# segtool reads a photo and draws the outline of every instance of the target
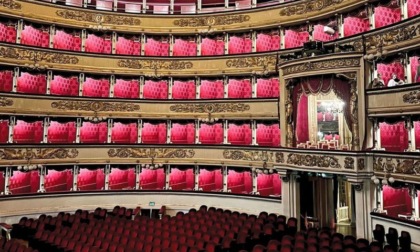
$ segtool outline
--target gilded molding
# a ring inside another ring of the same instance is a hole
[[[282,9],[279,13],[282,16],[286,16],[299,15],[304,14],[309,12],[320,11],[325,8],[330,7],[334,5],[339,4],[343,2],[343,0],[317,0],[313,1],[311,0],[307,0],[309,1],[304,1],[300,3],[291,5],[291,6]]]
[[[413,159],[407,158],[408,159],[390,158],[385,158],[385,162],[383,157],[374,157],[373,163],[374,171],[377,172],[382,172],[398,174],[413,175],[420,175],[420,160],[412,158]]]
[[[237,23],[243,23],[251,20],[249,15],[225,15],[223,16],[215,16],[203,17],[199,17],[180,19],[174,20],[173,23],[175,26],[186,27],[198,27],[205,26],[226,25],[231,25]]]
[[[360,171],[365,169],[365,160],[362,158],[361,158],[356,161],[358,161],[357,165],[357,169],[360,170]]]
[[[67,56],[60,53],[47,52],[31,50],[14,48],[4,47],[0,47],[0,57],[21,60],[27,60],[32,61],[35,63],[42,61],[50,63],[61,64],[76,64],[80,61],[76,56]]]
[[[242,112],[250,110],[250,106],[248,104],[238,103],[210,103],[206,104],[179,104],[170,106],[170,111],[181,113],[213,113],[234,112]]]
[[[275,67],[275,65],[277,61],[277,56],[272,55],[270,56],[254,57],[240,58],[228,60],[226,62],[226,66],[229,68],[241,68],[260,67],[266,67],[271,66]]]
[[[236,160],[251,161],[274,162],[273,161],[273,152],[261,151],[238,150],[237,150],[224,150],[223,153],[223,157],[226,159]]]
[[[25,149],[18,149],[12,148],[14,149],[4,149],[0,150],[0,159],[7,160],[18,160],[41,159],[55,159],[76,158],[79,153],[77,149],[51,148],[41,149],[42,148],[34,149],[29,148]]]
[[[284,163],[284,154],[280,152],[276,152],[275,155],[275,159],[276,163]]]
[[[404,103],[415,104],[419,104],[420,102],[420,92],[419,90],[415,90],[403,95],[403,101]]]
[[[193,158],[195,155],[195,151],[191,149],[186,149],[164,148],[118,148],[116,149],[110,149],[108,152],[108,156],[111,158]]]
[[[344,162],[344,168],[346,169],[350,169],[354,170],[354,159],[350,157],[345,157]]]
[[[160,60],[141,60],[127,59],[123,59],[118,61],[118,65],[119,67],[136,69],[142,69],[158,70],[162,69],[169,70],[178,70],[189,69],[193,67],[193,63],[189,61],[185,61],[165,60],[166,61]]]
[[[341,166],[339,163],[337,158],[330,156],[325,156],[327,155],[320,156],[300,154],[294,154],[292,153],[288,155],[287,160],[287,164],[290,164],[300,166],[320,167],[321,168],[341,168]]]
[[[0,6],[3,7],[14,10],[20,10],[21,8],[22,7],[20,3],[18,3],[14,0],[0,0]]]
[[[71,110],[88,111],[92,111],[97,112],[104,111],[109,112],[107,111],[130,112],[135,111],[140,109],[140,106],[138,104],[121,102],[110,102],[88,101],[58,101],[51,103],[51,107],[56,109],[63,110]]]
[[[349,59],[343,59],[339,58],[341,59],[335,59],[313,62],[307,62],[295,65],[289,66],[283,68],[283,75],[287,75],[305,72],[310,71],[314,71],[330,69],[344,68],[351,67],[359,67],[360,65],[360,59],[351,58]]]
[[[70,19],[83,22],[89,22],[101,24],[106,23],[104,24],[121,25],[141,25],[141,19],[128,16],[118,15],[100,14],[93,12],[85,11],[63,10],[57,10],[56,15],[62,18],[66,19]]]
[[[0,107],[12,106],[14,103],[15,102],[11,99],[4,97],[0,97]]]

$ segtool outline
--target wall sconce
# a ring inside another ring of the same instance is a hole
[[[17,166],[17,170],[29,171],[38,169],[42,168],[42,165],[40,165],[30,164],[30,160],[28,158],[28,164],[24,165],[21,165]]]
[[[213,123],[219,120],[219,118],[212,118],[211,113],[208,113],[208,117],[206,118],[198,118],[197,120],[201,122],[209,123]]]
[[[385,57],[385,56],[388,52],[387,50],[383,49],[383,44],[382,40],[381,42],[378,46],[377,52],[374,54],[368,54],[363,56],[364,59],[370,61],[376,61],[380,59],[384,59]]]
[[[151,164],[143,164],[141,165],[143,169],[144,168],[154,170],[154,169],[158,169],[163,167],[163,164],[161,163],[155,164],[154,161],[154,157],[152,157],[152,159]]]
[[[86,121],[97,122],[103,121],[107,119],[107,117],[98,117],[96,113],[95,114],[94,116],[88,116],[84,117],[85,122]]]
[[[375,185],[379,186],[382,190],[382,186],[385,185],[392,184],[396,181],[395,180],[388,172],[385,177],[386,178],[380,179],[374,175],[374,176],[371,177],[371,179]]]

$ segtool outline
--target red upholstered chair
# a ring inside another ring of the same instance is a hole
[[[386,86],[387,86],[389,81],[392,77],[392,74],[395,73],[400,80],[404,80],[404,67],[400,61],[394,61],[394,62],[386,64],[381,63],[377,64],[377,70],[378,74],[381,74],[382,78],[384,81]]]
[[[228,90],[228,97],[231,98],[251,98],[252,94],[252,90],[251,83],[249,79],[244,79],[240,80],[234,79],[229,79]]]
[[[233,145],[250,145],[252,142],[252,134],[250,124],[236,125],[232,123],[230,125],[229,123],[228,136],[228,142],[232,144]]]
[[[208,81],[210,80],[201,80],[200,89],[200,98],[205,99],[220,99],[224,97],[224,84],[222,80]]]
[[[172,123],[171,134],[171,142],[175,144],[194,144],[195,142],[195,127],[194,123],[189,123],[184,125],[178,123],[174,123],[173,125]]]
[[[278,78],[266,79],[261,79],[261,78],[257,80],[257,97],[260,98],[266,98],[279,97],[279,82]]]
[[[387,150],[388,151],[393,151],[402,152],[406,149],[408,148],[408,134],[407,130],[404,126],[404,122],[401,122],[393,124],[381,123],[379,124],[380,128],[381,146]]]
[[[333,138],[332,134],[326,134],[324,137],[325,140],[329,141],[333,139]]]
[[[46,89],[47,79],[45,74],[32,74],[23,72],[18,78],[17,83],[17,92],[23,93],[40,94],[44,94],[46,93]]]
[[[172,87],[172,98],[175,99],[195,99],[196,97],[196,93],[195,95],[196,89],[195,82],[193,81],[174,81],[174,83]]]
[[[228,48],[229,50],[229,54],[235,54],[250,53],[252,49],[252,42],[250,38],[243,36],[244,37],[235,36],[231,36],[229,39],[229,44]]]
[[[337,39],[338,37],[338,32],[336,32],[333,34],[332,35],[327,33],[324,31],[325,27],[324,25],[316,25],[314,26],[313,37],[315,41],[321,41],[325,42]]]
[[[153,38],[147,38],[147,40],[145,46],[145,55],[148,56],[169,56],[169,45],[168,41],[160,40],[156,40]]]
[[[40,47],[49,47],[49,35],[48,30],[44,30],[35,28],[29,25],[25,25],[24,28],[21,33],[21,44]]]
[[[48,143],[74,143],[76,139],[76,126],[75,122],[60,123],[60,122],[55,121],[51,121],[48,127],[47,137],[48,141]]]
[[[400,8],[395,8],[389,7],[379,6],[374,9],[375,16],[374,14],[375,22],[375,29],[379,28],[396,23],[400,21],[401,21],[401,12]]]
[[[197,45],[195,41],[194,40],[190,41],[182,39],[175,39],[175,42],[173,46],[173,56],[196,56],[197,54]]]
[[[50,92],[52,95],[69,96],[78,96],[79,92],[79,81],[77,76],[67,77],[63,77],[59,75],[54,75],[52,81],[51,79],[50,88]]]
[[[87,122],[83,122],[83,124],[81,128],[80,129],[80,142],[83,143],[106,143],[107,141],[107,133],[108,129],[107,124],[106,122],[95,123]]]
[[[166,143],[166,124],[164,123],[154,124],[148,123],[144,123],[143,127],[142,128],[142,143],[149,144],[162,144]]]
[[[203,38],[201,44],[201,53],[203,56],[216,55],[223,55],[224,53],[224,41],[221,39],[214,38],[216,39],[208,38]]]
[[[41,121],[30,122],[26,122],[22,120],[17,120],[16,124],[13,129],[13,141],[16,143],[41,143],[43,140],[43,122]]]
[[[53,44],[54,48],[63,50],[80,51],[81,49],[81,39],[79,35],[71,34],[64,32],[66,31],[57,30],[53,38]]]
[[[419,57],[417,56],[415,56],[410,58],[410,62],[412,77],[412,83],[415,83],[420,82],[420,72],[418,73],[418,77],[416,81],[415,77],[417,72],[417,68],[419,67],[419,63],[418,61]]]
[[[369,30],[370,24],[369,26],[369,21],[367,18],[351,17],[347,17],[345,18],[344,19],[343,25],[344,27],[344,37],[346,37],[365,32]]]
[[[0,92],[11,92],[13,88],[13,78],[14,74],[13,71],[7,70],[0,70]]]
[[[131,123],[125,124],[117,122],[116,121],[113,125],[111,135],[111,142],[114,143],[137,143],[137,138],[138,132],[136,123]]]
[[[285,31],[285,46],[286,50],[288,48],[302,47],[304,43],[308,41],[309,39],[309,33],[305,31],[306,32],[300,32],[289,29]]]
[[[87,38],[85,42],[85,51],[87,52],[105,54],[110,54],[112,49],[110,37],[105,35],[103,36],[98,36],[94,34],[88,34]]]
[[[9,120],[0,120],[0,143],[6,143],[8,142],[9,132]]]
[[[137,38],[132,38],[128,39],[122,36],[119,36],[116,45],[116,54],[129,55],[140,55],[141,47],[141,43],[139,39]]]
[[[222,144],[223,142],[223,129],[222,124],[218,123],[216,124],[201,124],[200,126],[199,135],[199,139],[202,144]]]
[[[131,99],[139,98],[139,80],[134,79],[132,80],[117,79],[114,86],[114,97],[121,98],[133,98]]]
[[[15,43],[16,41],[16,37],[17,33],[16,28],[16,24],[12,23],[0,23],[0,41],[3,42]]]
[[[420,2],[416,0],[407,0],[407,3],[408,17],[413,17],[420,14]]]
[[[83,84],[82,89],[82,94],[83,96],[92,97],[109,97],[110,84],[108,79],[97,79],[89,78],[88,76]]]
[[[143,89],[143,97],[147,99],[167,99],[168,97],[168,86],[167,82],[162,80],[160,81],[156,81],[146,80]]]

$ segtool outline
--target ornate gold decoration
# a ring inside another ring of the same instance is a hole
[[[352,80],[350,82],[351,87],[350,90],[351,97],[350,98],[350,107],[352,122],[351,133],[352,131],[352,150],[356,151],[360,149],[359,142],[360,144],[359,131],[358,108],[358,101],[357,82]]]
[[[272,56],[253,57],[241,58],[234,59],[228,60],[226,62],[226,66],[230,68],[241,68],[260,67],[267,67],[271,65],[271,66],[275,67],[276,61],[277,61],[277,57],[272,55]]]
[[[335,59],[320,61],[312,62],[308,62],[300,64],[290,66],[283,68],[283,75],[287,75],[305,72],[310,71],[314,71],[330,69],[344,68],[351,67],[356,67],[360,66],[360,59],[350,58],[352,59]]]
[[[347,169],[352,169],[353,171],[354,167],[354,159],[350,157],[345,157],[344,162],[344,168]]]
[[[91,111],[97,112],[102,111],[109,111],[130,112],[135,111],[140,109],[139,105],[133,103],[117,102],[110,102],[88,101],[58,101],[51,103],[51,107],[56,109],[63,110],[68,110]]]
[[[268,161],[273,162],[273,153],[271,152],[263,151],[259,151],[239,150],[225,150],[223,153],[223,157],[226,159],[236,160],[251,161],[261,161],[266,162]]]
[[[385,162],[383,162],[383,158],[381,157],[374,157],[373,160],[373,167],[375,172],[382,172],[399,174],[414,175],[420,175],[420,161],[419,159],[409,158],[403,159],[395,158],[397,159],[391,158],[385,158]]]
[[[338,162],[338,159],[334,157],[330,156],[325,156],[327,155],[320,156],[300,154],[295,154],[291,153],[290,155],[289,153],[287,160],[287,164],[290,164],[300,166],[320,167],[321,168],[341,168],[341,166]]]
[[[357,72],[346,72],[342,73],[337,73],[336,76],[338,77],[342,77],[347,79],[348,80],[355,81],[357,78]]]
[[[120,67],[136,69],[145,69],[158,70],[162,69],[169,70],[178,70],[189,69],[193,67],[193,63],[188,61],[165,60],[141,60],[127,59],[123,59],[118,61],[118,66]]]
[[[284,154],[280,152],[276,152],[275,155],[275,159],[276,163],[284,163]]]
[[[213,113],[234,112],[241,112],[250,110],[250,106],[248,104],[238,103],[208,103],[206,104],[179,104],[170,106],[170,111],[172,111],[180,113]]]
[[[116,25],[141,25],[141,19],[128,16],[108,14],[100,14],[93,12],[86,11],[64,10],[57,10],[56,15],[62,18],[66,19],[70,19],[78,21],[95,23],[102,24],[102,23]]]
[[[395,173],[410,174],[414,174],[419,175],[420,173],[420,160],[410,159],[406,159],[402,160],[398,159],[396,161],[397,163],[395,171]]]
[[[309,1],[304,1],[300,3],[294,4],[288,7],[282,8],[279,14],[283,16],[301,15],[310,12],[319,11],[327,7],[329,7],[340,3],[344,1],[342,0],[308,0]]]
[[[191,149],[187,149],[159,148],[118,148],[116,149],[110,149],[108,152],[108,156],[111,158],[117,157],[118,158],[193,158],[195,154],[195,151]]]
[[[415,104],[419,104],[420,102],[420,92],[419,90],[415,90],[403,95],[403,101],[404,103]]]
[[[185,27],[197,27],[204,26],[225,25],[229,25],[237,23],[242,23],[246,22],[250,20],[250,16],[248,15],[226,15],[222,16],[218,16],[200,17],[189,18],[174,20],[173,24],[176,26]]]
[[[15,102],[11,99],[4,97],[0,97],[0,107],[12,106],[14,103]]]
[[[373,170],[376,171],[383,171],[383,165],[382,160],[384,160],[380,157],[376,158],[378,157],[373,157]]]
[[[286,99],[285,103],[286,127],[286,132],[287,130],[286,137],[286,146],[289,147],[293,147],[294,134],[293,123],[293,97],[292,99],[293,93],[293,86],[289,84],[286,88]]]
[[[76,56],[66,56],[61,53],[45,52],[32,50],[13,48],[4,47],[0,47],[0,57],[21,60],[27,60],[32,61],[35,63],[42,61],[50,63],[63,64],[76,64],[80,61]]]
[[[358,162],[357,166],[360,171],[365,169],[365,160],[362,158],[361,158],[357,160]]]
[[[21,9],[21,4],[16,2],[14,1],[16,0],[0,0],[0,6],[3,7],[14,10],[17,10]]]
[[[14,160],[37,159],[55,159],[76,158],[79,153],[77,149],[51,148],[40,149],[33,149],[29,148],[25,149],[18,149],[12,148],[14,149],[0,149],[0,159],[7,160]]]

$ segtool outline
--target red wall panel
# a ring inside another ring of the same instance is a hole
[[[81,168],[78,175],[77,180],[78,189],[82,191],[97,190],[101,190],[104,188],[105,182],[105,175],[103,169],[104,168],[98,168],[94,170],[87,169],[85,168]]]
[[[165,173],[163,168],[158,169],[154,170],[148,169],[142,169],[142,171],[140,175],[140,185],[143,190],[162,190],[165,186]]]
[[[0,143],[6,143],[8,142],[9,132],[9,120],[0,120]]]
[[[182,124],[174,123],[173,125],[172,123],[171,134],[171,142],[175,144],[194,144],[195,142],[195,124],[193,123],[189,123],[184,125]]]
[[[13,175],[10,179],[10,183],[9,188],[12,194],[16,195],[17,194],[35,193],[38,192],[40,179],[38,170],[34,170],[32,171],[25,172],[17,171],[13,171]]]
[[[72,171],[69,169],[61,171],[51,170],[53,169],[48,169],[48,174],[45,176],[44,181],[44,187],[47,192],[54,192],[69,191],[72,189],[73,177]]]
[[[412,205],[411,198],[408,193],[408,188],[406,188],[396,189],[389,186],[384,186],[383,189],[383,206],[384,210],[387,210],[389,216],[398,217],[398,214],[411,214]]]
[[[205,169],[200,169],[199,182],[199,187],[203,189],[203,191],[218,191],[216,192],[222,191],[223,187],[223,178],[221,169],[213,170],[214,171],[209,171]]]
[[[275,196],[277,197],[281,195],[281,180],[279,175],[277,174],[258,174],[257,181],[257,189],[261,196]]]
[[[404,122],[400,122],[395,124],[380,123],[379,126],[380,130],[381,144],[382,148],[384,148],[388,151],[393,151],[402,152],[406,149],[408,148],[408,132],[404,125]]]
[[[52,95],[69,96],[78,96],[79,92],[79,81],[77,76],[67,77],[63,77],[58,75],[54,75],[52,81],[51,79],[50,88],[50,92]]]
[[[194,187],[194,173],[192,168],[185,170],[181,170],[176,168],[172,168],[171,171],[169,184],[170,182],[170,187],[172,187],[172,190],[192,190]]]
[[[250,171],[238,172],[237,172],[233,170],[229,170],[228,179],[228,191],[229,189],[232,193],[241,194],[249,194],[252,190],[252,179]]]
[[[74,143],[76,139],[76,124],[77,123],[73,122],[62,123],[54,121],[51,121],[49,126],[47,135],[48,143]]]
[[[222,144],[223,142],[223,128],[221,123],[217,123],[215,124],[200,124],[199,137],[199,141],[203,144]]]
[[[43,140],[43,123],[42,121],[30,122],[26,122],[22,120],[17,120],[15,125],[13,129],[13,141],[16,143],[41,143]]]
[[[137,125],[138,124],[134,123],[125,124],[117,122],[114,122],[112,129],[111,138],[111,142],[114,143],[137,143],[137,138],[138,132]]]
[[[134,189],[135,187],[135,173],[134,168],[126,169],[111,168],[111,172],[109,175],[109,189],[111,190],[115,190]]]
[[[154,124],[148,123],[144,123],[142,129],[142,143],[153,144],[165,144],[167,135],[166,134],[167,132],[165,123]]]

